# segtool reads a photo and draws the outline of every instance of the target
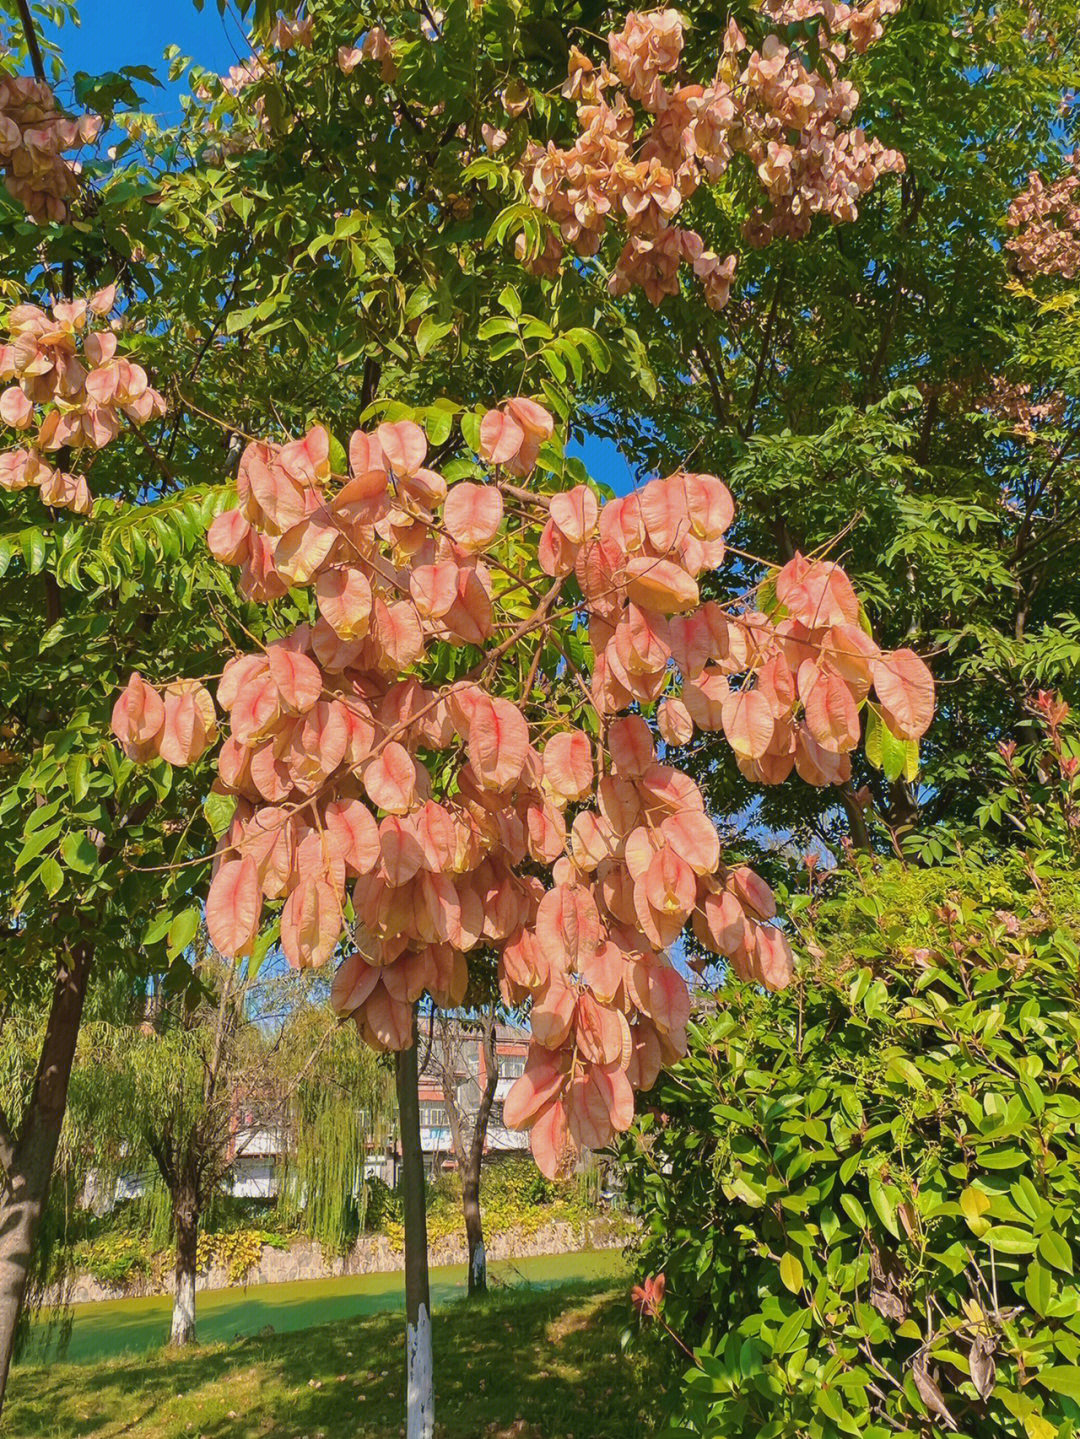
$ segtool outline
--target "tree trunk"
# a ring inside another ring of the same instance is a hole
[[[484,1150],[489,1120],[498,1082],[498,1071],[495,1010],[493,1006],[488,1012],[483,1038],[485,1080],[466,1163],[463,1169],[463,1207],[469,1257],[468,1290],[469,1295],[487,1292],[486,1250],[484,1244],[480,1198],[480,1185]]]
[[[864,812],[856,796],[852,783],[849,779],[839,789],[840,798],[848,819],[851,839],[855,848],[862,851],[871,851],[871,842]]]
[[[475,1167],[477,1172],[473,1173],[473,1166],[470,1162],[469,1171],[463,1175],[463,1208],[468,1250],[468,1295],[486,1292],[487,1284],[486,1249],[484,1243],[479,1194],[479,1163]]]
[[[174,1300],[170,1336],[170,1343],[175,1346],[183,1346],[194,1343],[196,1335],[195,1314],[195,1280],[197,1261],[199,1214],[193,1194],[185,1188],[173,1196],[173,1211],[176,1245]]]
[[[5,1133],[2,1141],[4,1180],[0,1201],[0,1408],[3,1402],[37,1234],[46,1202],[66,1107],[70,1077],[92,961],[91,949],[81,944],[58,962],[50,1011],[31,1097],[22,1119],[17,1143]]]
[[[417,1029],[414,1011],[412,1048],[395,1055],[395,1067],[402,1155],[401,1183],[403,1194],[405,1259],[407,1390],[407,1439],[434,1439],[434,1399],[424,1175],[419,1118]]]

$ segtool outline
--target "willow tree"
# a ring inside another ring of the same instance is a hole
[[[293,1217],[300,1228],[330,1251],[343,1252],[353,1237],[365,1229],[369,1191],[368,1166],[384,1153],[396,1131],[392,1076],[346,1027],[338,1027],[323,999],[297,1008],[291,1016],[282,1043],[292,1057],[286,1066],[293,1075],[282,1117],[286,1149],[283,1179],[278,1202],[284,1213]]]
[[[94,1146],[103,1180],[152,1169],[169,1197],[171,1231],[176,1250],[170,1343],[183,1346],[195,1339],[195,1286],[200,1225],[216,1194],[231,1190],[234,1166],[255,1134],[267,1132],[279,1143],[278,1186],[286,1185],[285,1205],[304,1215],[311,1232],[327,1243],[341,1242],[343,1217],[362,1192],[365,1158],[371,1145],[383,1137],[388,1088],[372,1057],[340,1032],[319,985],[271,963],[227,964],[199,937],[190,954],[193,983],[165,990],[157,983],[137,1023],[115,1028],[94,1056],[95,1086],[109,1096],[98,1112]]]

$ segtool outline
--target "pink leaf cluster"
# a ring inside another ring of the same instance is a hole
[[[1080,275],[1080,151],[1068,157],[1068,167],[1058,179],[1047,185],[1036,171],[1030,175],[1027,189],[1015,198],[1010,206],[1006,222],[1015,233],[1006,241],[1006,247],[1015,254],[1019,269],[1030,274],[1052,275],[1071,280]]]
[[[0,74],[0,168],[7,189],[37,223],[66,220],[70,201],[78,190],[79,166],[64,154],[92,142],[101,130],[99,116],[68,117],[61,111],[50,85],[31,77]]]
[[[0,489],[12,491],[35,487],[46,504],[88,515],[93,505],[86,477],[68,473],[47,458],[60,451],[99,450],[116,438],[127,422],[138,427],[165,412],[165,401],[149,384],[145,371],[118,352],[117,335],[111,328],[93,328],[94,321],[107,316],[115,301],[115,286],[110,286],[85,299],[55,302],[48,311],[31,304],[16,305],[6,316],[6,339],[0,343],[0,382],[13,382],[0,392],[0,421],[25,439],[24,445],[0,452]]]
[[[283,446],[253,441],[240,461],[237,508],[214,520],[207,541],[255,599],[307,593],[310,619],[262,649],[230,659],[217,686],[217,708],[228,716],[215,787],[236,798],[232,824],[217,855],[206,910],[211,941],[227,956],[251,952],[268,904],[280,908],[280,945],[295,967],[323,965],[347,942],[331,997],[373,1047],[397,1050],[411,1043],[413,1006],[425,992],[440,1006],[463,1003],[472,953],[495,952],[505,1001],[530,1007],[532,1046],[525,1073],[505,1101],[506,1123],[531,1130],[534,1153],[545,1174],[559,1173],[580,1146],[600,1147],[631,1123],[635,1092],[684,1049],[690,994],[670,952],[689,922],[706,948],[769,988],[787,984],[793,965],[768,886],[746,866],[726,862],[698,785],[656,748],[685,744],[697,729],[724,733],[746,774],[776,783],[795,766],[815,784],[845,779],[859,733],[858,710],[874,687],[886,722],[900,735],[922,733],[934,698],[928,672],[910,651],[882,654],[859,625],[858,600],[837,566],[798,557],[776,575],[773,614],[700,602],[697,577],[721,564],[734,504],[720,478],[679,472],[605,505],[586,485],[546,495],[503,478],[528,473],[554,424],[543,406],[519,397],[482,416],[477,447],[488,478],[450,483],[429,467],[424,431],[407,420],[351,435],[348,476],[331,474],[329,435],[320,427]],[[135,674],[117,702],[112,727],[131,758],[191,762],[213,741],[216,725],[209,692],[192,680],[158,691]],[[577,712],[505,697],[504,656],[549,642],[563,649]],[[476,664],[451,682],[425,663],[433,640],[476,647]],[[503,532],[507,503],[526,508],[514,545],[534,566],[512,571]],[[564,646],[572,634],[593,651],[583,673]],[[645,715],[662,698],[655,729]]]
[[[856,219],[859,200],[883,173],[903,171],[903,156],[848,126],[860,99],[857,90],[837,73],[844,47],[837,41],[823,51],[822,70],[808,70],[796,51],[772,34],[753,51],[734,21],[728,24],[716,73],[705,85],[680,76],[684,22],[676,10],[630,13],[623,30],[609,36],[611,66],[597,67],[575,48],[564,93],[577,100],[581,132],[572,148],[530,146],[526,154],[530,199],[558,224],[560,240],[551,235],[535,269],[555,274],[565,245],[584,257],[597,253],[610,224],[627,237],[609,283],[617,295],[640,285],[653,305],[678,292],[680,264],[689,263],[711,307],[720,309],[728,302],[737,257],[718,258],[695,231],[675,223],[685,203],[701,185],[717,184],[736,153],[747,156],[769,203],[746,222],[745,238],[759,246],[778,235],[800,239],[819,213],[838,223]]]

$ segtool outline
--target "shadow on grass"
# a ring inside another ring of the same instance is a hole
[[[68,1365],[18,1371],[3,1433],[25,1439],[102,1435],[163,1439],[192,1435],[206,1439],[346,1439],[386,1439],[402,1430],[405,1348],[400,1316],[383,1314],[341,1321],[296,1333],[249,1338],[194,1351],[159,1351],[143,1360],[127,1359],[95,1367]],[[523,1286],[506,1287],[479,1301],[463,1300],[437,1308],[434,1320],[437,1433],[447,1439],[518,1436],[522,1439],[640,1439],[655,1432],[664,1400],[661,1367],[645,1352],[627,1357],[618,1339],[630,1316],[624,1288],[599,1279],[538,1290]]]

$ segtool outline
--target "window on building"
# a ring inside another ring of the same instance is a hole
[[[422,1128],[431,1128],[440,1129],[448,1127],[448,1120],[445,1105],[438,1103],[421,1103],[420,1108],[420,1124]]]
[[[525,1065],[525,1056],[498,1056],[498,1075],[500,1079],[516,1079],[524,1073]]]

